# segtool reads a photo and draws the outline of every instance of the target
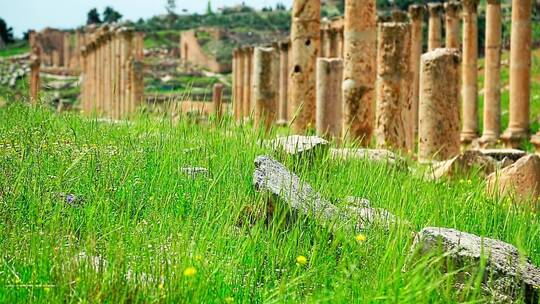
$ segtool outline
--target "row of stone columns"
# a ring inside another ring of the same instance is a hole
[[[144,90],[142,65],[140,61],[142,57],[142,43],[138,42],[138,35],[128,28],[110,28],[105,25],[88,34],[88,42],[82,50],[82,79],[81,108],[84,113],[94,113],[98,115],[117,119],[127,116],[135,111],[136,107],[140,104]]]
[[[36,48],[40,49],[40,60],[42,65],[46,67],[64,68],[78,71],[80,70],[81,52],[80,53],[81,46],[85,45],[85,34],[81,31],[71,32],[49,31],[40,32],[30,31],[29,36],[29,40],[31,49]],[[54,43],[50,41],[56,41]]]
[[[367,145],[375,128],[378,145],[407,150],[413,150],[419,123],[424,117],[419,117],[420,89],[420,59],[422,52],[422,34],[424,6],[412,5],[409,9],[410,22],[381,24],[379,30],[378,53],[376,47],[376,13],[374,1],[361,2],[351,0],[345,2],[345,21],[343,31],[343,63],[320,59],[317,66],[314,60],[319,56],[328,57],[336,54],[332,45],[332,28],[325,24],[320,28],[315,21],[319,2],[311,0],[296,0],[298,11],[293,10],[293,25],[291,33],[291,43],[280,45],[279,86],[276,114],[279,120],[291,122],[294,132],[303,132],[307,127],[315,125],[319,132],[349,137]],[[458,115],[463,117],[462,126],[457,126],[461,143],[468,143],[478,137],[478,96],[477,77],[478,45],[477,12],[478,0],[464,0],[461,4],[451,1],[444,4],[428,4],[429,14],[428,49],[435,50],[443,46],[441,15],[444,8],[446,33],[445,47],[457,51],[449,55],[441,56],[459,65],[457,81],[449,87],[461,89],[461,110]],[[510,126],[502,137],[509,146],[513,146],[528,135],[528,118],[530,63],[530,0],[514,0],[511,60],[511,79]],[[484,131],[480,142],[492,143],[498,138],[500,131],[500,81],[501,15],[500,0],[489,0],[486,9],[486,46],[484,94]],[[246,47],[234,51],[235,117],[240,120],[250,115],[256,102],[251,100],[251,86],[253,51]],[[341,119],[341,129],[338,133],[334,124],[324,114]],[[321,100],[336,100],[336,91],[340,91],[340,101],[330,106]],[[463,21],[462,48],[459,41],[460,13]],[[336,75],[342,75],[343,81],[340,86],[335,86]],[[328,107],[339,107],[340,111],[329,111]],[[540,134],[534,138],[540,146]],[[461,54],[458,58],[456,63],[455,54]]]

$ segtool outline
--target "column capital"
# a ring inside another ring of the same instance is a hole
[[[462,5],[464,13],[476,13],[479,2],[479,0],[462,0]]]
[[[422,20],[424,15],[426,11],[426,7],[424,5],[412,4],[414,5],[410,5],[408,9],[408,12],[410,19],[415,21],[418,20]]]
[[[487,0],[487,3],[491,5],[501,5],[501,0]]]
[[[430,17],[436,17],[441,15],[444,10],[443,4],[438,2],[434,3],[432,2],[427,4]]]
[[[457,1],[449,1],[444,4],[445,11],[446,15],[454,17],[457,17],[461,9],[461,3]]]
[[[406,12],[398,9],[394,10],[393,10],[391,14],[392,21],[397,22],[408,22],[409,20],[408,16]]]

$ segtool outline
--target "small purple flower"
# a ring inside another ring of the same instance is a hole
[[[73,194],[68,194],[66,197],[66,202],[69,204],[73,204],[76,200],[76,196]]]

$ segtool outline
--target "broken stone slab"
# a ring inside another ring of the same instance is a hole
[[[534,154],[530,154],[519,159],[514,163],[505,168],[491,174],[487,178],[487,190],[489,194],[508,195],[513,196],[519,200],[531,198],[536,199],[540,194],[540,157]]]
[[[185,174],[189,176],[190,178],[195,179],[199,177],[209,178],[210,177],[210,173],[208,169],[203,167],[185,167],[180,169]]]
[[[515,301],[523,294],[526,303],[537,303],[540,295],[540,269],[534,265],[527,259],[521,256],[517,248],[510,244],[494,239],[486,238],[449,228],[435,227],[426,227],[417,234],[413,243],[409,257],[409,261],[413,262],[422,256],[439,255],[446,257],[445,261],[449,261],[454,270],[460,269],[462,273],[456,278],[465,278],[475,275],[485,258],[485,273],[481,288],[486,292],[491,292],[487,295],[496,298],[507,297]],[[448,271],[448,265],[441,265],[443,269]],[[459,286],[465,282],[458,282]]]
[[[292,136],[279,137],[273,140],[268,140],[263,142],[263,145],[267,146],[274,150],[278,151],[282,151],[289,155],[298,156],[310,153],[325,152],[329,146],[329,142],[317,136],[313,136],[291,135]]]
[[[391,163],[405,163],[405,159],[388,150],[384,149],[376,149],[354,148],[330,148],[330,154],[331,158],[336,159],[341,159],[345,160],[356,159],[374,161],[383,161]]]
[[[501,161],[505,158],[511,159],[511,160],[515,161],[524,156],[527,154],[526,152],[521,150],[515,149],[480,149],[476,150],[487,156],[489,156],[497,160],[497,161]]]
[[[427,178],[434,180],[442,178],[450,178],[458,176],[466,176],[471,174],[473,170],[477,169],[479,173],[485,176],[493,172],[497,166],[497,163],[495,159],[480,152],[475,150],[469,150],[463,152],[456,156],[448,160],[434,163],[432,167],[428,172]]]
[[[334,228],[343,227],[347,228],[351,227],[357,231],[361,231],[374,224],[387,228],[399,221],[396,217],[387,211],[381,208],[373,208],[369,207],[369,202],[363,206],[348,206],[344,208],[340,208],[329,201],[311,187],[308,183],[302,182],[298,176],[291,172],[282,164],[268,156],[258,156],[255,160],[255,170],[253,176],[253,183],[257,191],[267,191],[287,204],[293,210],[305,215],[312,216],[323,224],[330,224]]]

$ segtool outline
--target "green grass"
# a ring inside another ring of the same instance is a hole
[[[176,123],[165,117],[136,116],[132,124],[111,125],[71,114],[57,114],[45,109],[13,103],[0,109],[0,303],[111,302],[225,303],[231,296],[235,303],[266,302],[270,303],[371,302],[420,303],[482,300],[476,292],[460,298],[451,287],[453,279],[424,264],[402,271],[414,232],[426,226],[444,226],[499,239],[513,244],[540,266],[540,217],[501,199],[488,198],[484,193],[484,182],[474,175],[470,182],[427,182],[403,169],[360,161],[340,162],[318,157],[313,163],[296,164],[295,171],[329,199],[339,201],[350,194],[370,199],[373,206],[383,207],[412,224],[393,227],[387,232],[378,228],[366,230],[366,242],[356,242],[354,234],[346,231],[332,231],[303,216],[292,216],[279,204],[268,224],[264,216],[265,197],[252,188],[253,159],[258,155],[272,152],[257,145],[257,140],[275,135],[264,136],[250,126],[238,127],[226,120],[223,124],[196,124],[185,117]],[[210,170],[213,178],[192,180],[180,171],[186,166],[203,166]],[[59,193],[74,193],[85,201],[75,208],[66,204]],[[100,257],[106,264],[95,270],[89,259]],[[307,266],[298,266],[295,259],[301,255],[307,257]],[[191,277],[182,275],[187,267],[194,267],[197,273]],[[282,161],[290,168],[294,167],[291,158]],[[259,216],[245,210],[261,210]],[[89,258],[76,259],[84,251]],[[250,224],[246,214],[253,214]]]
[[[18,55],[29,52],[30,50],[28,43],[26,41],[22,42],[19,42],[7,45],[5,49],[0,49],[0,57],[7,57],[11,56]]]

